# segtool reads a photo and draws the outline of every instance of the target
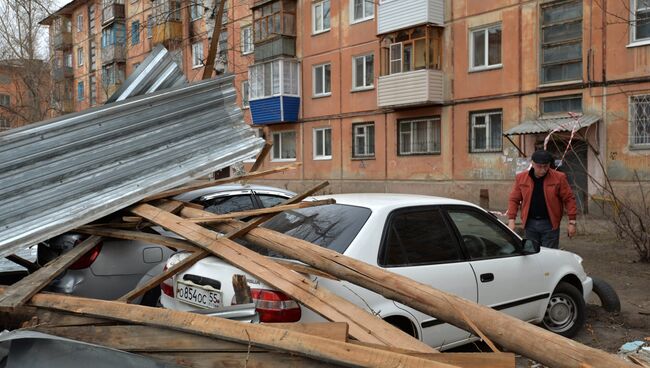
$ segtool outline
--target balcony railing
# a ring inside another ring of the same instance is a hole
[[[102,48],[102,64],[104,65],[117,62],[126,62],[126,57],[127,51],[125,45],[109,45]]]
[[[378,6],[377,29],[379,34],[383,34],[419,25],[425,24],[444,25],[444,0],[400,0],[382,3]]]
[[[68,66],[58,66],[60,67],[55,67],[52,72],[52,76],[55,81],[60,81],[66,78],[72,78],[73,76],[73,68]]]
[[[389,107],[412,106],[443,103],[443,74],[441,70],[431,69],[420,70],[393,74],[379,77],[377,93],[377,103],[379,107]]]
[[[125,8],[124,4],[113,4],[107,6],[103,8],[102,13],[102,26],[112,21],[120,19],[124,19],[125,15]]]
[[[68,49],[72,47],[72,33],[70,32],[59,32],[53,36],[52,41],[53,48],[56,50],[61,50]]]

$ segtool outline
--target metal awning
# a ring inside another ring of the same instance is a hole
[[[536,120],[525,121],[503,133],[504,137],[505,136],[546,133],[553,131],[557,131],[559,132],[577,130],[591,125],[600,120],[600,116],[594,115],[583,115],[576,117],[540,118]]]

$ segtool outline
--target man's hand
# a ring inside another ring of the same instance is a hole
[[[508,222],[508,227],[513,231],[515,231],[515,219],[509,219]]]
[[[568,237],[571,238],[575,236],[576,234],[576,224],[574,223],[569,223],[567,229]]]

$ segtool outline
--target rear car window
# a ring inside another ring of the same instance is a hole
[[[337,204],[331,204],[282,212],[261,226],[303,240],[310,242],[337,252],[342,253],[346,250],[370,216],[371,212],[368,208]]]

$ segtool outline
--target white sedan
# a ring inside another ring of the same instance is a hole
[[[493,308],[523,320],[541,324],[550,330],[570,338],[577,333],[585,322],[585,301],[592,290],[592,279],[586,275],[578,255],[561,250],[542,248],[530,241],[525,242],[491,214],[470,203],[446,198],[403,194],[342,194],[314,197],[318,199],[333,198],[336,204],[282,212],[262,226],[331,249],[351,257]],[[306,322],[323,321],[317,314],[241,270],[215,257],[208,257],[162,284],[161,304],[166,308],[187,311],[230,306],[235,299],[231,282],[233,274],[245,274],[262,322]],[[466,343],[476,338],[469,333],[351,283],[312,276],[318,283],[434,347],[445,349]],[[186,257],[188,253],[177,253],[167,261],[168,268]],[[263,254],[276,257],[281,255],[262,250]]]

